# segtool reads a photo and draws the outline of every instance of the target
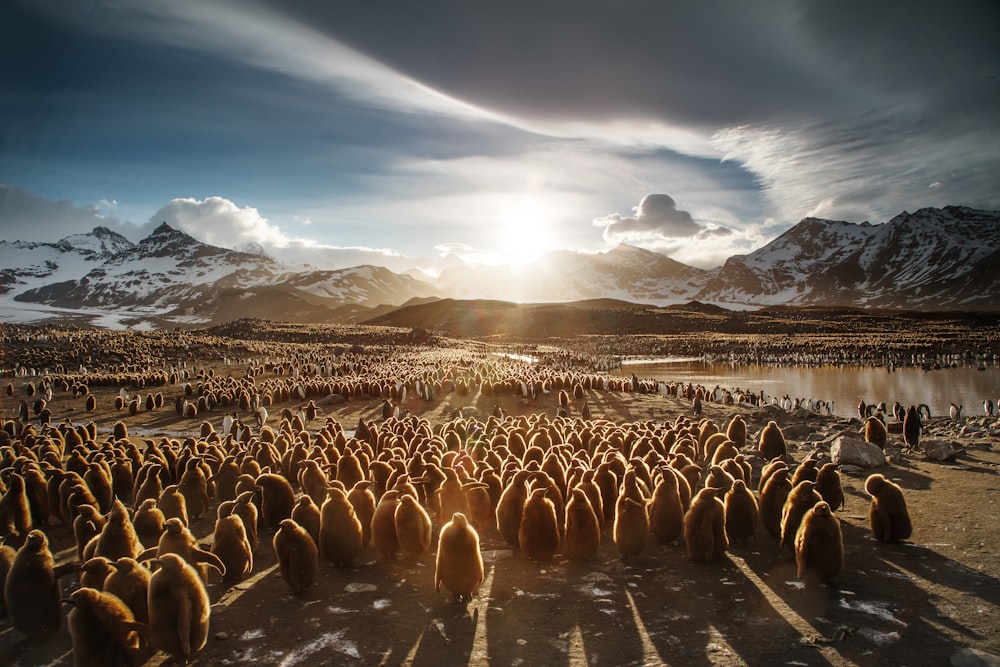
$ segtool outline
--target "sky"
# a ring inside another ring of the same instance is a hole
[[[163,221],[211,244],[240,249],[256,244],[280,260],[325,265],[434,263],[448,255],[489,263],[530,260],[557,248],[597,253],[624,242],[662,253],[705,269],[763,246],[806,216],[879,224],[906,210],[953,205],[1000,210],[1000,4],[994,0],[841,2],[822,0],[529,0],[372,0],[362,3],[295,0],[130,1],[7,0],[0,9],[0,237],[51,242],[102,224],[137,241]]]

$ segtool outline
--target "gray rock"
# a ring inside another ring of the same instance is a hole
[[[809,424],[790,424],[781,428],[786,440],[802,440],[813,434],[814,430]]]
[[[972,648],[963,648],[951,656],[950,663],[953,667],[1000,667],[1000,657]]]
[[[841,435],[833,444],[830,453],[832,462],[839,465],[850,464],[866,467],[876,467],[885,465],[887,461],[885,454],[878,446],[863,440]]]
[[[928,458],[939,461],[949,461],[955,458],[957,451],[950,441],[942,439],[924,439],[920,441],[920,447],[922,451]]]

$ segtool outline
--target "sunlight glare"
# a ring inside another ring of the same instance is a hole
[[[553,249],[553,240],[549,234],[549,216],[543,203],[536,197],[520,197],[502,212],[496,220],[496,244],[493,249],[498,262],[516,264],[530,262]]]

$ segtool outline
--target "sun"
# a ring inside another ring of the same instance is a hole
[[[529,262],[552,250],[554,246],[550,231],[551,218],[544,204],[538,197],[522,196],[501,209],[495,222],[494,246],[488,249],[496,258],[497,263],[519,264]]]

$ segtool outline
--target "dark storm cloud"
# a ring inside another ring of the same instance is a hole
[[[604,238],[610,241],[619,239],[654,238],[662,239],[692,237],[702,230],[687,211],[677,210],[675,201],[667,194],[651,194],[644,197],[636,208],[636,214],[632,217],[621,216],[617,213],[594,220],[594,226],[604,227]]]
[[[89,231],[98,226],[104,226],[124,234],[134,231],[133,226],[121,223],[115,218],[103,216],[99,208],[93,205],[76,205],[66,200],[52,201],[15,186],[0,184],[0,222],[5,240],[53,242],[72,234]]]

